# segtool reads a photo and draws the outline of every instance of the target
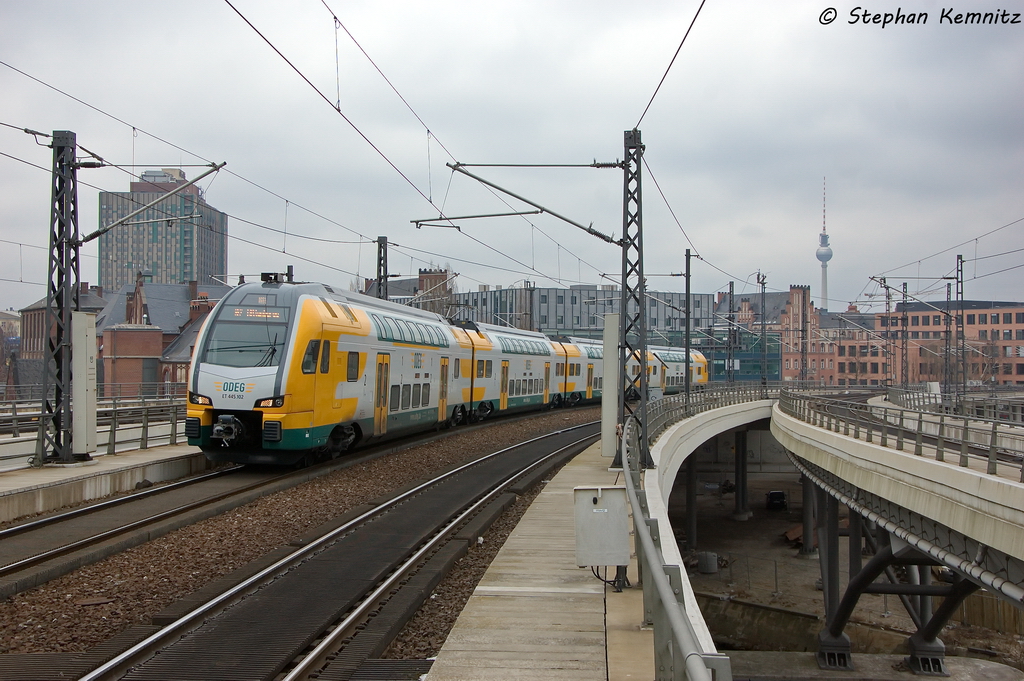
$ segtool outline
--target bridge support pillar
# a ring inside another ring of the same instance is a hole
[[[818,635],[818,649],[816,658],[820,669],[852,671],[853,665],[851,654],[852,649],[849,637],[843,630],[845,622],[839,623],[840,598],[839,553],[839,512],[837,499],[821,489],[817,489],[818,541],[826,622],[826,628]]]
[[[853,671],[854,667],[851,652],[851,642],[849,637],[845,632],[836,637],[831,636],[827,630],[822,630],[818,636],[818,650],[816,654],[816,659],[820,669],[826,670]]]
[[[798,556],[805,558],[817,558],[818,552],[814,542],[814,502],[815,486],[812,480],[806,476],[801,476],[803,509],[802,510],[803,536]]]
[[[948,620],[956,611],[967,597],[981,587],[969,579],[960,579],[953,586],[940,605],[921,627],[908,640],[909,655],[906,659],[907,664],[915,674],[937,676],[950,676],[944,664],[944,643],[936,637]]]
[[[735,500],[734,519],[738,521],[745,521],[750,519],[753,515],[749,508],[747,459],[746,454],[747,434],[746,430],[737,430],[734,436],[736,489],[734,496]]]
[[[697,550],[697,472],[696,451],[686,459],[685,467],[686,471],[686,550],[691,551]]]

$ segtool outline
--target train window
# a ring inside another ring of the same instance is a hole
[[[557,364],[556,365],[556,369],[555,373],[556,377],[562,375],[563,369],[563,364],[559,363]]]
[[[420,403],[420,399],[422,387],[421,384],[413,384],[412,387],[412,393],[411,408],[418,408]]]
[[[400,342],[403,338],[403,332],[399,320],[391,318],[387,318],[387,322],[388,321],[392,330],[392,339],[397,342]]]
[[[431,384],[427,383],[422,384],[421,401],[421,407],[428,407],[430,400],[430,385]]]
[[[412,388],[411,384],[403,384],[401,387],[401,409],[409,409],[411,401]]]
[[[401,385],[392,385],[390,388],[390,411],[398,411],[400,404],[400,397]]]
[[[462,363],[460,359],[456,359],[454,362],[453,378],[457,379],[460,378],[460,368]]]
[[[359,377],[359,361],[360,353],[356,352],[348,352],[347,365],[347,380],[351,382],[353,381],[357,381]]]
[[[243,297],[240,305],[247,306],[254,306],[258,305],[263,306],[272,306],[276,305],[276,294],[258,293],[250,293]]]
[[[485,377],[489,378],[492,377],[492,370],[493,364],[492,360],[487,360],[486,362]]]
[[[522,380],[516,380],[516,394],[517,396],[522,394]]]
[[[484,378],[484,360],[477,360],[477,378]]]
[[[322,349],[320,361],[320,373],[325,374],[329,372],[330,368],[330,349],[331,343],[329,340],[325,340],[322,345]]]
[[[341,308],[349,319],[353,324],[357,324],[359,322],[349,306],[344,304],[340,304]]]
[[[310,340],[302,360],[301,369],[302,373],[307,374],[313,374],[316,370],[316,365],[320,347],[320,340]]]
[[[381,340],[394,340],[394,330],[392,329],[391,320],[387,317],[377,317],[380,327],[380,334]]]

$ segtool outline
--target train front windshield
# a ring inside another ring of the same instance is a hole
[[[288,307],[228,305],[223,307],[207,338],[205,352],[202,361],[211,364],[234,367],[274,367],[279,365],[284,354],[288,330]]]

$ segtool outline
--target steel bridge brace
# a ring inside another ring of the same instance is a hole
[[[844,630],[862,593],[890,594],[899,596],[918,630],[907,640],[910,654],[905,660],[915,675],[948,676],[944,661],[944,644],[936,637],[965,599],[980,587],[976,582],[960,577],[951,585],[932,585],[930,579],[932,566],[941,564],[875,525],[877,539],[865,530],[866,521],[854,512],[850,512],[849,545],[849,572],[851,576],[841,600],[839,596],[839,544],[838,501],[819,487],[817,491],[818,531],[823,594],[825,600],[826,628],[819,633],[817,659],[820,669],[853,671],[850,640]],[[899,583],[894,569],[898,565],[906,568],[909,583]],[[861,566],[861,552],[865,544],[875,554],[866,564]],[[936,596],[944,599],[940,607],[932,612],[931,598]],[[874,581],[883,574],[887,577],[888,583]]]

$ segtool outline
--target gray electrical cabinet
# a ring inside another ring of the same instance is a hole
[[[631,552],[629,533],[628,506],[627,494],[624,486],[603,487],[574,487],[574,497],[577,565],[581,567],[592,566],[624,566],[629,564]]]

